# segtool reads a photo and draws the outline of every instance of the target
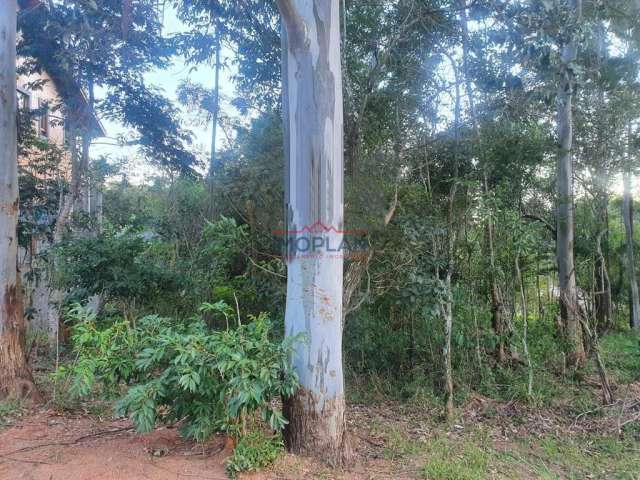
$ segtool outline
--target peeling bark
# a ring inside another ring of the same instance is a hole
[[[295,396],[284,403],[284,413],[289,422],[285,429],[285,437],[287,449],[295,454],[311,455],[327,461],[331,466],[340,466],[351,461],[352,453],[345,428],[345,402],[343,397],[335,397],[329,401],[325,401],[322,408],[318,411],[317,407],[319,399],[315,394],[304,388],[300,388]]]
[[[21,286],[17,266],[17,256],[18,242],[17,237],[18,205],[17,132],[16,75],[16,1],[0,2],[0,400],[7,398],[36,398],[37,394],[27,363],[25,351],[25,334],[26,326],[23,309]]]
[[[458,185],[460,136],[461,102],[461,86],[458,67],[453,56],[447,55],[452,68],[455,80],[454,135],[454,171],[447,199],[447,221],[446,250],[447,266],[444,280],[445,296],[440,302],[440,311],[444,324],[444,341],[443,352],[445,399],[445,414],[448,421],[452,421],[454,417],[454,404],[453,400],[454,390],[452,364],[453,309],[453,301],[452,278],[455,267],[455,249],[457,241],[457,227],[455,215],[455,203]]]
[[[286,444],[292,452],[316,457],[332,465],[342,465],[350,460],[345,423],[344,384],[342,366],[342,310],[343,264],[342,252],[335,250],[343,241],[343,116],[339,0],[292,1],[277,0],[285,27],[283,37],[283,101],[286,157],[285,178],[287,237],[288,250],[286,254],[288,272],[285,322],[286,336],[304,335],[305,340],[296,342],[292,361],[302,386],[293,397],[285,400],[285,412],[289,421],[285,434]],[[306,244],[318,246],[311,251],[295,247]]]

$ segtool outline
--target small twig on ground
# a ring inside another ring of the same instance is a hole
[[[575,420],[574,421],[574,425],[578,424],[577,423],[582,417],[598,412],[607,408],[613,407],[620,403],[620,400],[616,400],[616,401],[610,404],[600,406],[594,409],[583,412],[576,416]]]
[[[123,427],[123,428],[101,431],[91,434],[89,434],[79,437],[72,441],[65,442],[47,443],[30,446],[2,454],[0,456],[5,457],[9,455],[31,451],[41,448],[52,446],[69,446],[77,444],[86,439],[100,436],[113,434],[122,432],[124,431],[133,430],[133,427]]]
[[[4,455],[0,454],[0,458],[3,458],[10,461],[23,463],[36,464],[49,465],[53,465],[51,464],[53,463],[40,461],[32,460],[14,459],[7,455]]]

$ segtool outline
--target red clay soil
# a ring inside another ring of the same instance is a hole
[[[175,428],[160,428],[147,434],[137,434],[128,420],[100,421],[85,417],[63,417],[48,411],[20,420],[15,420],[10,428],[0,433],[0,480],[184,480],[220,480],[228,478],[225,474],[223,460],[231,452],[231,444],[223,437],[216,437],[203,446],[180,438]]]

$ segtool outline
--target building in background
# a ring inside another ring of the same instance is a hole
[[[30,174],[31,178],[38,178],[48,185],[57,185],[55,194],[60,199],[71,182],[71,163],[74,148],[76,161],[79,161],[81,139],[78,133],[74,134],[67,117],[72,110],[76,123],[82,126],[83,132],[93,139],[106,136],[105,130],[82,89],[67,77],[42,71],[17,77],[17,95],[20,114],[29,116],[34,132],[38,139],[56,146],[62,153],[60,161],[52,167],[42,168],[41,157],[27,152],[19,156],[18,162],[21,172]],[[25,310],[31,330],[44,332],[54,340],[58,335],[59,322],[58,303],[63,296],[50,287],[49,274],[41,257],[50,245],[48,235],[30,235],[29,244],[20,249],[19,263],[24,287]],[[93,217],[99,222],[102,216],[102,196],[101,187],[87,178],[81,183],[79,200],[73,205],[74,213],[83,212]],[[50,213],[31,220],[45,227],[55,224],[56,216]]]

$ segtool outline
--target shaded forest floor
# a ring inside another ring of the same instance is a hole
[[[374,406],[352,405],[349,409],[349,423],[356,454],[356,465],[348,471],[335,471],[307,459],[284,454],[270,470],[241,476],[250,479],[423,479],[446,480],[503,479],[640,479],[640,381],[617,389],[621,399],[611,407],[576,414],[574,408],[540,409],[513,402],[500,402],[474,395],[459,410],[459,418],[449,427],[438,421],[439,411],[415,404],[388,403]],[[0,479],[66,480],[103,479],[133,480],[146,479],[226,479],[223,460],[231,451],[231,443],[223,437],[216,437],[203,446],[179,438],[175,428],[160,428],[149,434],[136,434],[129,421],[103,418],[102,405],[85,405],[86,411],[73,413],[54,410],[21,410],[5,416],[4,429],[0,434]]]
[[[438,480],[525,479],[605,479],[640,480],[640,361],[634,339],[624,340],[631,349],[625,354],[617,340],[606,351],[616,398],[614,404],[602,408],[597,377],[591,372],[579,382],[560,380],[551,400],[535,404],[517,398],[501,399],[470,393],[458,404],[456,420],[449,425],[442,420],[442,407],[437,400],[420,395],[400,402],[377,395],[371,385],[354,387],[364,391],[352,391],[347,417],[357,463],[347,471],[333,470],[311,460],[284,454],[268,470],[239,476],[251,480],[280,479],[415,479]],[[0,480],[59,480],[226,479],[224,460],[232,452],[232,443],[221,435],[201,446],[179,438],[175,428],[159,428],[148,434],[137,434],[128,420],[113,418],[110,403],[95,401],[72,405],[51,401],[39,407],[0,403]],[[50,389],[50,376],[43,370],[38,376],[44,389]]]

